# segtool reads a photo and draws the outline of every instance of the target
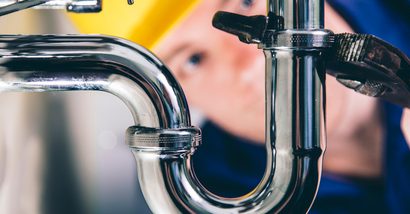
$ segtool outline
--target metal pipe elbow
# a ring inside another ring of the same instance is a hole
[[[20,36],[12,35],[2,35],[0,39],[0,92],[14,91],[19,92],[68,91],[103,91],[113,94],[121,99],[129,108],[135,120],[135,125],[140,125],[148,127],[177,128],[190,126],[190,119],[189,112],[185,97],[181,88],[165,65],[146,49],[131,42],[118,38],[105,36],[51,35]]]

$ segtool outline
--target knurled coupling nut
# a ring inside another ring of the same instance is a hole
[[[153,128],[138,126],[133,126],[128,128],[126,133],[127,137],[127,143],[131,148],[141,150],[152,150],[167,151],[186,150],[190,150],[195,148],[201,144],[201,130],[195,127],[179,128],[169,129]]]
[[[262,41],[259,45],[259,48],[264,49],[298,49],[305,49],[328,48],[333,46],[334,40],[334,35],[332,31],[323,29],[315,29],[311,30],[279,30],[281,31],[273,30],[267,30],[264,35]]]

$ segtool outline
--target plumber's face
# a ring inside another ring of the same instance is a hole
[[[264,83],[264,69],[265,65],[263,53],[254,45],[249,45],[242,43],[234,36],[211,27],[212,18],[215,12],[222,10],[247,15],[262,15],[266,13],[266,0],[203,0],[190,15],[171,32],[166,37],[158,47],[154,50],[171,69],[182,86],[187,96],[190,105],[200,109],[208,118],[228,131],[238,136],[260,142],[264,142]],[[337,83],[335,79],[327,77],[327,90],[332,91],[331,96],[327,96],[327,132],[331,134],[333,130],[338,129],[339,118],[343,115],[341,108],[346,101],[347,93],[353,93]],[[349,26],[329,5],[325,4],[326,20],[326,28],[333,30],[336,33],[353,32]],[[355,117],[348,119],[354,121]]]
[[[265,14],[265,7],[266,1],[238,0],[230,0],[210,1],[206,0],[201,3],[189,16],[168,35],[154,51],[171,69],[185,91],[189,104],[203,112],[205,116],[225,129],[238,136],[260,142],[264,142],[264,57],[262,51],[257,49],[255,45],[242,44],[235,36],[219,31],[211,26],[213,14],[220,10],[238,13],[246,15]]]

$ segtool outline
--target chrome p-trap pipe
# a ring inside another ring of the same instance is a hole
[[[236,33],[245,33],[243,41],[259,43],[259,47],[265,50],[266,62],[266,143],[267,161],[265,174],[259,185],[251,192],[241,197],[233,198],[225,198],[215,195],[204,188],[197,179],[192,168],[191,157],[200,142],[200,131],[190,125],[189,112],[183,92],[167,68],[153,55],[141,47],[119,39],[99,36],[0,36],[0,92],[14,91],[31,92],[84,90],[103,91],[116,95],[130,108],[136,125],[127,130],[127,139],[137,161],[140,186],[153,213],[228,213],[307,212],[312,204],[319,183],[322,156],[324,148],[324,113],[323,109],[324,73],[323,49],[327,47],[330,32],[323,30],[323,0],[307,1],[268,1],[269,16],[250,19],[250,23],[258,21],[250,33],[237,28]],[[215,23],[229,17],[226,13],[215,16]]]
[[[128,130],[129,142],[138,164],[139,180],[147,202],[154,213],[303,213],[310,209],[317,191],[321,173],[322,157],[325,146],[324,103],[325,67],[324,62],[324,49],[329,46],[332,33],[323,29],[324,0],[268,0],[268,16],[245,17],[223,12],[218,13],[214,19],[214,26],[239,36],[242,42],[258,43],[260,48],[264,50],[266,58],[266,145],[267,160],[265,174],[259,185],[251,192],[241,197],[233,198],[226,198],[215,195],[202,186],[195,176],[191,160],[195,146],[173,148],[169,145],[179,145],[183,142],[196,142],[195,134],[188,132],[167,132],[163,130],[132,127]]]

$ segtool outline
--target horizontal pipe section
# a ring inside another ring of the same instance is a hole
[[[117,38],[102,36],[51,36],[0,36],[0,92],[15,91],[33,92],[54,91],[104,91],[116,95],[129,107],[134,117],[136,125],[141,125],[149,127],[170,128],[190,127],[190,117],[185,97],[182,90],[170,72],[153,54],[141,47],[130,42]]]

